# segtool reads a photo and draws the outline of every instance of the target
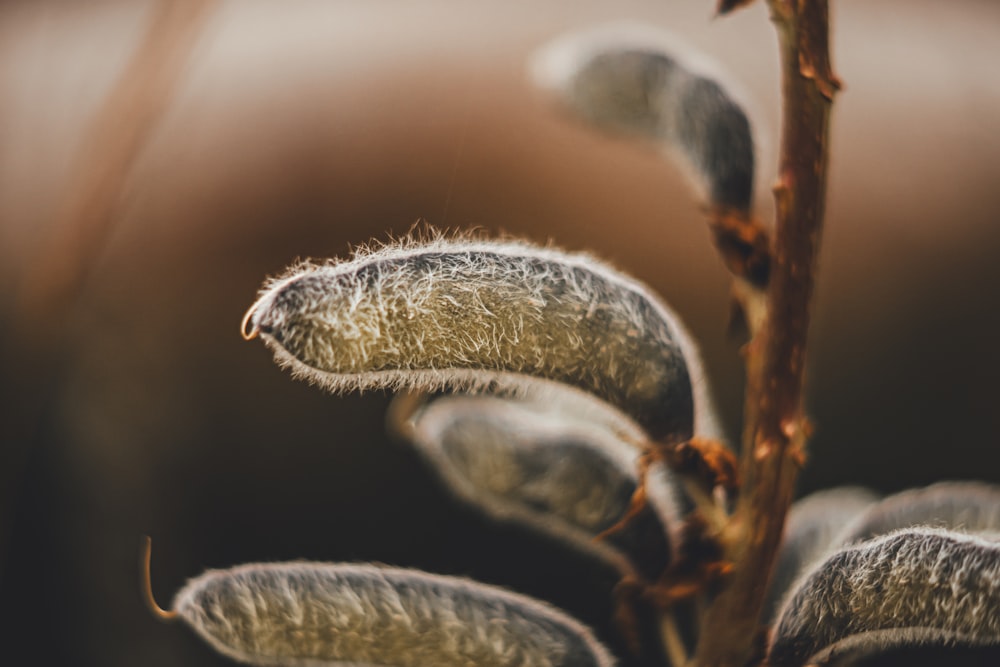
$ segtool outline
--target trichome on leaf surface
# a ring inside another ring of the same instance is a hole
[[[1000,489],[976,483],[945,483],[883,499],[852,486],[814,494],[788,509],[808,430],[801,406],[805,336],[823,204],[829,106],[837,83],[828,63],[826,2],[790,4],[776,0],[770,4],[782,41],[785,113],[775,229],[770,234],[753,215],[754,143],[747,113],[716,75],[690,63],[674,41],[651,30],[619,27],[572,35],[549,44],[532,63],[532,74],[566,112],[598,129],[654,144],[683,159],[703,187],[713,239],[735,280],[733,293],[749,324],[747,410],[740,463],[719,428],[698,351],[676,313],[645,286],[594,257],[517,241],[431,234],[359,250],[349,259],[300,264],[265,284],[242,325],[246,339],[260,337],[292,374],[335,392],[383,389],[403,392],[390,414],[394,432],[414,448],[455,499],[497,521],[516,523],[611,569],[619,579],[616,621],[632,660],[644,664],[742,667],[764,661],[775,667],[890,661],[918,650],[953,663],[1000,659]],[[166,617],[179,617],[222,654],[253,665],[510,666],[610,666],[616,660],[586,627],[546,603],[467,579],[374,565],[300,562],[244,565],[200,576],[181,589]]]

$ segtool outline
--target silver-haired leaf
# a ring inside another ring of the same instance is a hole
[[[663,466],[655,466],[647,476],[647,505],[606,541],[595,542],[594,537],[621,521],[639,484],[637,466],[638,450],[602,424],[567,416],[548,405],[489,397],[455,396],[438,399],[413,415],[411,436],[412,442],[456,497],[496,519],[518,523],[618,566],[622,563],[619,549],[650,576],[656,576],[672,558],[680,524],[678,504],[671,474]]]
[[[1000,532],[1000,487],[985,483],[952,481],[934,484],[924,488],[908,490],[888,497],[871,507],[848,525],[839,539],[842,544],[861,541],[896,530],[916,526],[940,527],[965,532]]]
[[[879,632],[859,636],[830,652],[822,667],[995,667],[1000,664],[1000,645],[974,646],[944,642],[929,643],[924,637],[922,641],[913,641],[905,645],[894,645],[900,642],[893,642],[885,646]]]
[[[685,439],[694,433],[695,411],[708,403],[697,351],[674,314],[642,285],[590,257],[521,243],[439,239],[420,244],[404,243],[361,252],[350,260],[296,268],[286,277],[268,283],[252,310],[251,325],[275,352],[277,360],[297,373],[334,391],[386,388],[485,390],[538,395],[547,382],[562,383],[611,404],[637,422],[652,438]]]
[[[814,493],[794,503],[790,510],[786,524],[783,542],[776,561],[769,588],[765,616],[772,619],[783,597],[795,580],[819,558],[826,554],[836,543],[836,539],[848,523],[876,501],[878,497],[872,491],[857,487],[841,487]]]
[[[1000,544],[982,537],[925,528],[896,532],[843,549],[816,567],[799,585],[783,607],[774,630],[767,663],[772,667],[798,667],[802,665],[823,665],[844,660],[854,660],[905,647],[934,646],[974,647],[1000,645]]]
[[[211,571],[189,582],[175,597],[174,607],[179,616],[220,653],[250,665],[318,667],[370,665],[384,667],[519,667],[525,665],[576,667],[610,667],[615,661],[588,629],[559,610],[531,598],[461,578],[433,575],[417,571],[376,566],[300,562],[246,565],[228,570]]]
[[[543,48],[532,60],[532,73],[537,85],[557,93],[562,103],[578,116],[604,130],[653,140],[672,153],[679,152],[694,167],[699,183],[706,184],[710,203],[748,213],[752,206],[755,157],[752,129],[744,107],[721,82],[716,67],[706,65],[703,57],[694,57],[691,49],[681,46],[675,36],[643,26],[617,24],[558,38]]]

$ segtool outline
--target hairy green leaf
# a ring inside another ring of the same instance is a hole
[[[915,526],[941,527],[966,532],[977,532],[1000,531],[1000,487],[984,483],[951,481],[937,483],[924,488],[908,490],[888,497],[871,507],[849,524],[839,539],[842,544],[860,541],[895,530]]]
[[[581,118],[606,131],[621,133],[652,140],[671,153],[679,153],[694,169],[697,182],[706,186],[709,203],[746,212],[752,208],[755,156],[751,125],[743,106],[723,84],[717,69],[669,34],[642,26],[619,24],[571,34],[554,40],[536,55],[531,66],[534,79],[542,87],[556,92],[564,106]]]
[[[594,537],[621,521],[639,484],[637,462],[639,451],[605,426],[555,410],[549,405],[487,397],[456,396],[438,399],[414,415],[411,438],[416,447],[456,497],[497,519],[516,522],[620,567],[622,550],[636,566],[648,568],[645,574],[654,578],[673,557],[680,521],[674,479],[661,463],[651,468],[646,481],[647,502],[642,510],[605,541],[595,541]]]
[[[262,666],[311,667],[362,665],[386,667],[520,667],[526,665],[561,667],[610,667],[615,661],[589,630],[560,611],[531,598],[461,578],[432,575],[418,571],[375,566],[298,562],[245,565],[228,570],[211,571],[189,582],[177,595],[173,606],[180,617],[219,652],[243,663]]]
[[[773,617],[782,598],[796,579],[816,560],[837,544],[837,540],[848,523],[877,501],[877,496],[869,490],[857,487],[840,487],[814,493],[796,502],[791,507],[785,528],[785,534],[772,577],[766,607],[766,617]]]
[[[773,667],[795,667],[857,659],[901,648],[928,646],[974,647],[1000,645],[1000,545],[994,540],[936,529],[922,528],[896,532],[842,549],[815,568],[798,586],[781,611],[773,635],[767,663]]]
[[[295,267],[284,277],[267,283],[251,313],[251,325],[274,351],[279,362],[292,368],[293,372],[334,391],[408,388],[503,392],[544,398],[552,386],[575,387],[581,400],[588,394],[608,403],[635,420],[652,438],[678,440],[689,438],[700,424],[712,421],[698,353],[674,314],[641,284],[586,255],[512,242],[437,239],[424,243],[401,243],[358,253],[350,260]]]

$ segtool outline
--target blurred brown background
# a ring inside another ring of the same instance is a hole
[[[87,253],[66,304],[56,303],[39,320],[25,319],[18,299],[59,265],[60,238],[74,238],[65,203],[105,156],[87,135],[145,37],[158,8],[149,2],[25,2],[0,4],[0,328],[5,416],[0,468],[0,640],[6,664],[147,665],[228,665],[183,629],[158,625],[140,605],[135,562],[141,533],[155,536],[154,587],[163,604],[185,579],[209,567],[276,559],[371,560],[467,575],[515,588],[561,604],[608,638],[607,575],[591,573],[558,548],[453,506],[412,455],[382,435],[386,396],[329,397],[278,370],[262,345],[241,342],[236,329],[260,282],[298,257],[343,255],[350,245],[405,232],[418,219],[449,228],[480,227],[598,253],[659,290],[699,339],[729,431],[738,426],[743,379],[737,349],[725,336],[728,281],[711,248],[697,203],[677,170],[648,148],[595,135],[559,115],[526,81],[523,63],[532,49],[561,31],[623,17],[669,27],[722,62],[755,100],[762,138],[758,209],[768,218],[777,135],[776,40],[762,5],[714,21],[710,0],[570,3],[318,0],[309,2],[221,2],[207,14],[185,64],[114,190],[112,223]],[[1000,5],[988,0],[835,1],[835,61],[847,87],[835,107],[830,197],[811,349],[810,403],[817,430],[800,491],[851,482],[887,492],[944,478],[1000,479],[998,448],[1000,253]]]

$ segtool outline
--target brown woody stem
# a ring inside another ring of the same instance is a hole
[[[771,570],[781,539],[786,514],[793,496],[795,478],[803,462],[808,426],[803,409],[805,347],[818,246],[825,201],[829,120],[832,97],[839,85],[830,67],[828,35],[828,0],[768,0],[780,38],[782,65],[783,123],[778,181],[774,187],[777,215],[764,325],[747,347],[747,387],[741,468],[742,487],[731,522],[723,536],[735,567],[705,615],[694,661],[699,667],[742,667],[762,660],[760,615]]]

